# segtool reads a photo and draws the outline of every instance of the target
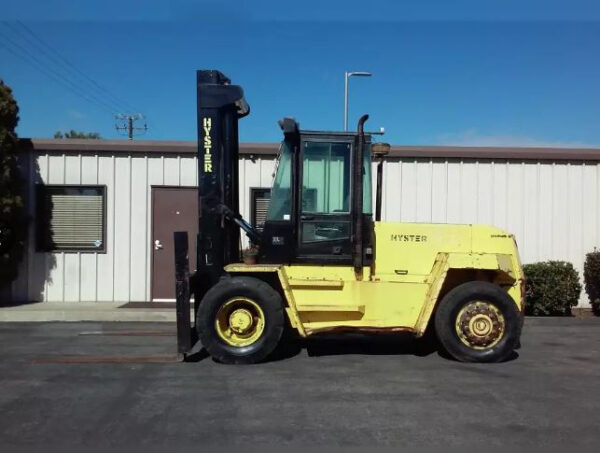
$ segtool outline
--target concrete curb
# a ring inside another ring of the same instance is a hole
[[[49,322],[53,321],[72,322],[88,321],[111,322],[176,322],[175,305],[172,309],[164,308],[119,308],[125,302],[113,303],[59,303],[43,302],[38,303],[0,308],[0,322]]]

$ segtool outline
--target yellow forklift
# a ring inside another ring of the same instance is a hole
[[[514,236],[492,226],[381,222],[382,157],[390,146],[372,142],[372,135],[363,131],[368,114],[360,118],[356,132],[303,131],[293,118],[278,121],[283,133],[266,221],[260,232],[239,215],[238,157],[238,120],[250,112],[242,89],[217,70],[197,71],[199,194],[199,233],[196,239],[197,269],[191,276],[188,267],[188,240],[186,232],[174,233],[177,301],[178,353],[185,359],[198,340],[211,356],[222,363],[248,364],[265,360],[281,342],[285,329],[304,337],[326,332],[363,332],[384,333],[409,332],[420,338],[429,329],[434,330],[442,347],[458,361],[495,362],[506,360],[518,345],[523,322],[524,280]],[[241,263],[240,229],[258,249],[257,264]],[[378,158],[375,213],[372,208],[371,160]],[[194,326],[190,314],[190,296],[194,295]]]

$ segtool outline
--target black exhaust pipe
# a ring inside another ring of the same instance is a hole
[[[354,187],[353,194],[353,227],[354,231],[353,238],[353,261],[354,269],[357,280],[362,280],[363,276],[363,181],[363,175],[364,155],[366,143],[364,132],[364,125],[370,116],[366,114],[359,119],[358,125],[356,151],[354,158],[354,168],[353,183]]]

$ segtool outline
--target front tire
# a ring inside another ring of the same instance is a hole
[[[196,328],[202,344],[211,356],[219,362],[231,364],[248,364],[260,362],[272,353],[280,341],[285,323],[282,300],[278,292],[261,280],[249,277],[233,277],[222,280],[209,290],[201,301],[196,320]]]
[[[502,288],[489,282],[473,281],[458,286],[446,294],[438,307],[435,317],[435,325],[436,333],[441,344],[448,353],[457,360],[464,362],[499,362],[507,360],[519,343],[522,322],[520,313],[514,301]]]

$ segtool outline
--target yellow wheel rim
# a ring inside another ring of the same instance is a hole
[[[256,302],[250,299],[242,297],[237,297],[229,300],[222,304],[217,313],[215,321],[215,329],[219,337],[229,345],[236,347],[245,347],[253,344],[260,338],[264,330],[265,322],[264,312]]]
[[[503,315],[497,307],[490,303],[479,301],[475,301],[467,304],[461,309],[456,318],[455,327],[458,336],[462,343],[471,348],[481,350],[487,349],[493,347],[501,340],[504,335],[505,329],[505,320]]]

